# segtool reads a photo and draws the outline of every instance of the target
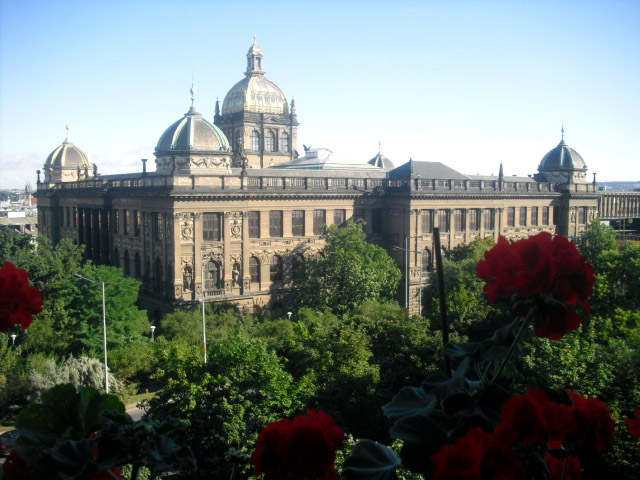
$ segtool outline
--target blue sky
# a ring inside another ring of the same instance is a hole
[[[153,149],[164,130],[188,110],[192,73],[197,89],[196,104],[205,116],[212,120],[215,104],[244,74],[246,53],[256,35],[264,53],[266,76],[281,87],[289,100],[295,98],[299,122],[299,144],[328,147],[342,158],[363,162],[376,155],[378,148],[398,166],[409,159],[442,162],[465,174],[496,174],[502,161],[506,175],[535,173],[541,157],[558,143],[563,121],[566,142],[580,153],[600,181],[640,179],[640,1],[379,1],[273,2],[0,0],[0,188],[22,187],[29,178],[35,184],[35,171],[65,138],[65,124],[70,123],[72,140],[87,152],[103,174],[141,170],[140,158],[153,159]]]

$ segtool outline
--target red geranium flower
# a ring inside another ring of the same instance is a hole
[[[509,398],[503,405],[501,411],[501,415],[505,424],[502,428],[508,427],[514,433],[514,441],[525,444],[540,443],[545,441],[548,433],[548,428],[545,413],[545,407],[549,403],[547,394],[538,389],[530,388],[527,395]]]
[[[13,325],[19,325],[25,330],[31,325],[33,315],[40,313],[42,310],[42,300],[40,291],[34,287],[30,287],[26,270],[17,268],[11,263],[5,260],[3,269],[0,269],[0,332],[8,331]]]
[[[544,232],[511,244],[505,238],[500,237],[496,246],[485,253],[485,259],[477,263],[477,275],[488,282],[483,288],[492,304],[499,299],[511,300],[514,313],[520,317],[534,311],[534,325],[537,335],[551,339],[560,339],[569,331],[575,330],[581,325],[581,319],[570,305],[578,303],[589,313],[590,309],[588,298],[592,292],[595,279],[593,268],[580,254],[573,243],[561,236],[552,237],[550,233]]]
[[[580,463],[579,458],[570,455],[565,458],[558,458],[549,452],[546,458],[547,464],[553,480],[580,480],[581,476]],[[561,448],[561,442],[552,442],[548,445],[550,449]]]
[[[435,469],[432,480],[450,480],[454,479],[465,480],[485,479],[504,480],[509,480],[525,478],[525,466],[509,443],[504,443],[500,437],[484,432],[479,426],[470,430],[465,436],[461,438],[453,445],[446,445],[438,453],[434,454],[431,458],[435,465]]]
[[[31,471],[26,461],[19,456],[16,449],[14,449],[9,454],[5,460],[3,467],[3,471],[6,475],[8,480],[26,480],[30,479]]]
[[[629,426],[629,430],[632,435],[638,440],[640,440],[640,410],[636,410],[635,415],[636,415],[636,419],[629,418],[624,422]]]
[[[343,443],[345,434],[341,428],[337,426],[332,418],[323,412],[307,409],[307,416],[301,415],[296,417],[292,422],[286,419],[271,423],[259,434],[257,445],[249,461],[255,468],[255,476],[265,473],[265,480],[283,480],[288,478],[299,477],[306,479],[322,479],[327,480],[337,478],[333,471],[336,453]]]
[[[606,404],[594,398],[586,398],[579,394],[569,391],[568,392],[574,402],[573,411],[576,422],[576,430],[567,435],[567,439],[580,440],[589,448],[599,452],[603,452],[609,449],[613,443],[614,437],[614,423],[611,417],[609,409]]]

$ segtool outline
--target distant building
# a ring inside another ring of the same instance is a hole
[[[298,154],[296,107],[264,73],[262,49],[254,42],[247,54],[246,76],[227,92],[221,110],[217,101],[213,121],[206,120],[194,105],[193,91],[189,110],[160,136],[155,151],[155,171],[147,171],[146,159],[140,172],[117,175],[100,175],[86,153],[67,139],[46,158],[43,181],[38,180],[39,229],[55,242],[67,237],[86,246],[86,255],[95,261],[118,266],[128,275],[142,280],[141,304],[155,314],[194,304],[204,295],[206,301],[230,300],[249,312],[281,303],[293,286],[294,272],[307,258],[323,254],[322,226],[362,219],[369,239],[385,248],[408,277],[409,290],[400,293],[412,312],[417,312],[420,269],[429,270],[433,262],[433,229],[438,226],[445,251],[477,237],[523,238],[542,231],[577,236],[598,213],[598,186],[586,182],[587,167],[578,153],[562,141],[543,157],[535,177],[504,176],[501,165],[498,176],[464,175],[438,162],[410,161],[397,167],[379,152],[367,164],[341,159],[328,149],[305,147],[304,157]]]

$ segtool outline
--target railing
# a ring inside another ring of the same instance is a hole
[[[226,190],[254,190],[258,189],[273,190],[355,190],[372,191],[378,188],[388,189],[392,191],[434,192],[532,192],[542,193],[568,189],[575,191],[595,192],[595,186],[591,184],[560,185],[550,183],[502,180],[423,179],[425,178],[401,179],[369,178],[363,177],[272,176],[211,175],[203,177],[208,180],[200,184],[200,176],[149,175],[149,176],[134,178],[100,179],[58,183],[54,184],[38,183],[38,191],[78,189],[91,190],[99,189],[104,192],[110,189],[133,188],[140,188],[156,190],[195,189],[200,188]],[[637,210],[640,205],[637,201],[631,205]],[[637,199],[640,193],[629,193]],[[602,193],[600,195],[618,195]]]
[[[600,219],[625,219],[640,218],[640,192],[601,192],[598,201],[598,211]]]

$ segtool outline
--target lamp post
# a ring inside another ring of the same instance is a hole
[[[10,337],[12,341],[12,347],[15,348],[15,340],[17,336],[16,334],[11,334]]]
[[[287,313],[288,318],[290,321],[292,314],[292,312],[290,311],[288,312]]]
[[[156,328],[156,326],[152,325],[150,326],[151,332],[151,340],[152,342],[156,341],[154,339],[154,332]]]
[[[203,339],[203,361],[205,365],[207,362],[207,355],[206,332],[206,325],[205,302],[205,254],[209,250],[216,248],[221,248],[224,256],[224,245],[209,247],[201,246],[201,263],[202,267],[201,272],[202,306],[202,317]]]
[[[96,285],[100,285],[102,289],[102,299],[103,321],[103,332],[104,354],[104,362],[105,384],[105,393],[109,393],[108,369],[107,362],[107,348],[106,325],[106,318],[105,295],[105,286],[104,282],[93,280],[83,276],[77,273],[73,273],[73,277],[81,279]]]

